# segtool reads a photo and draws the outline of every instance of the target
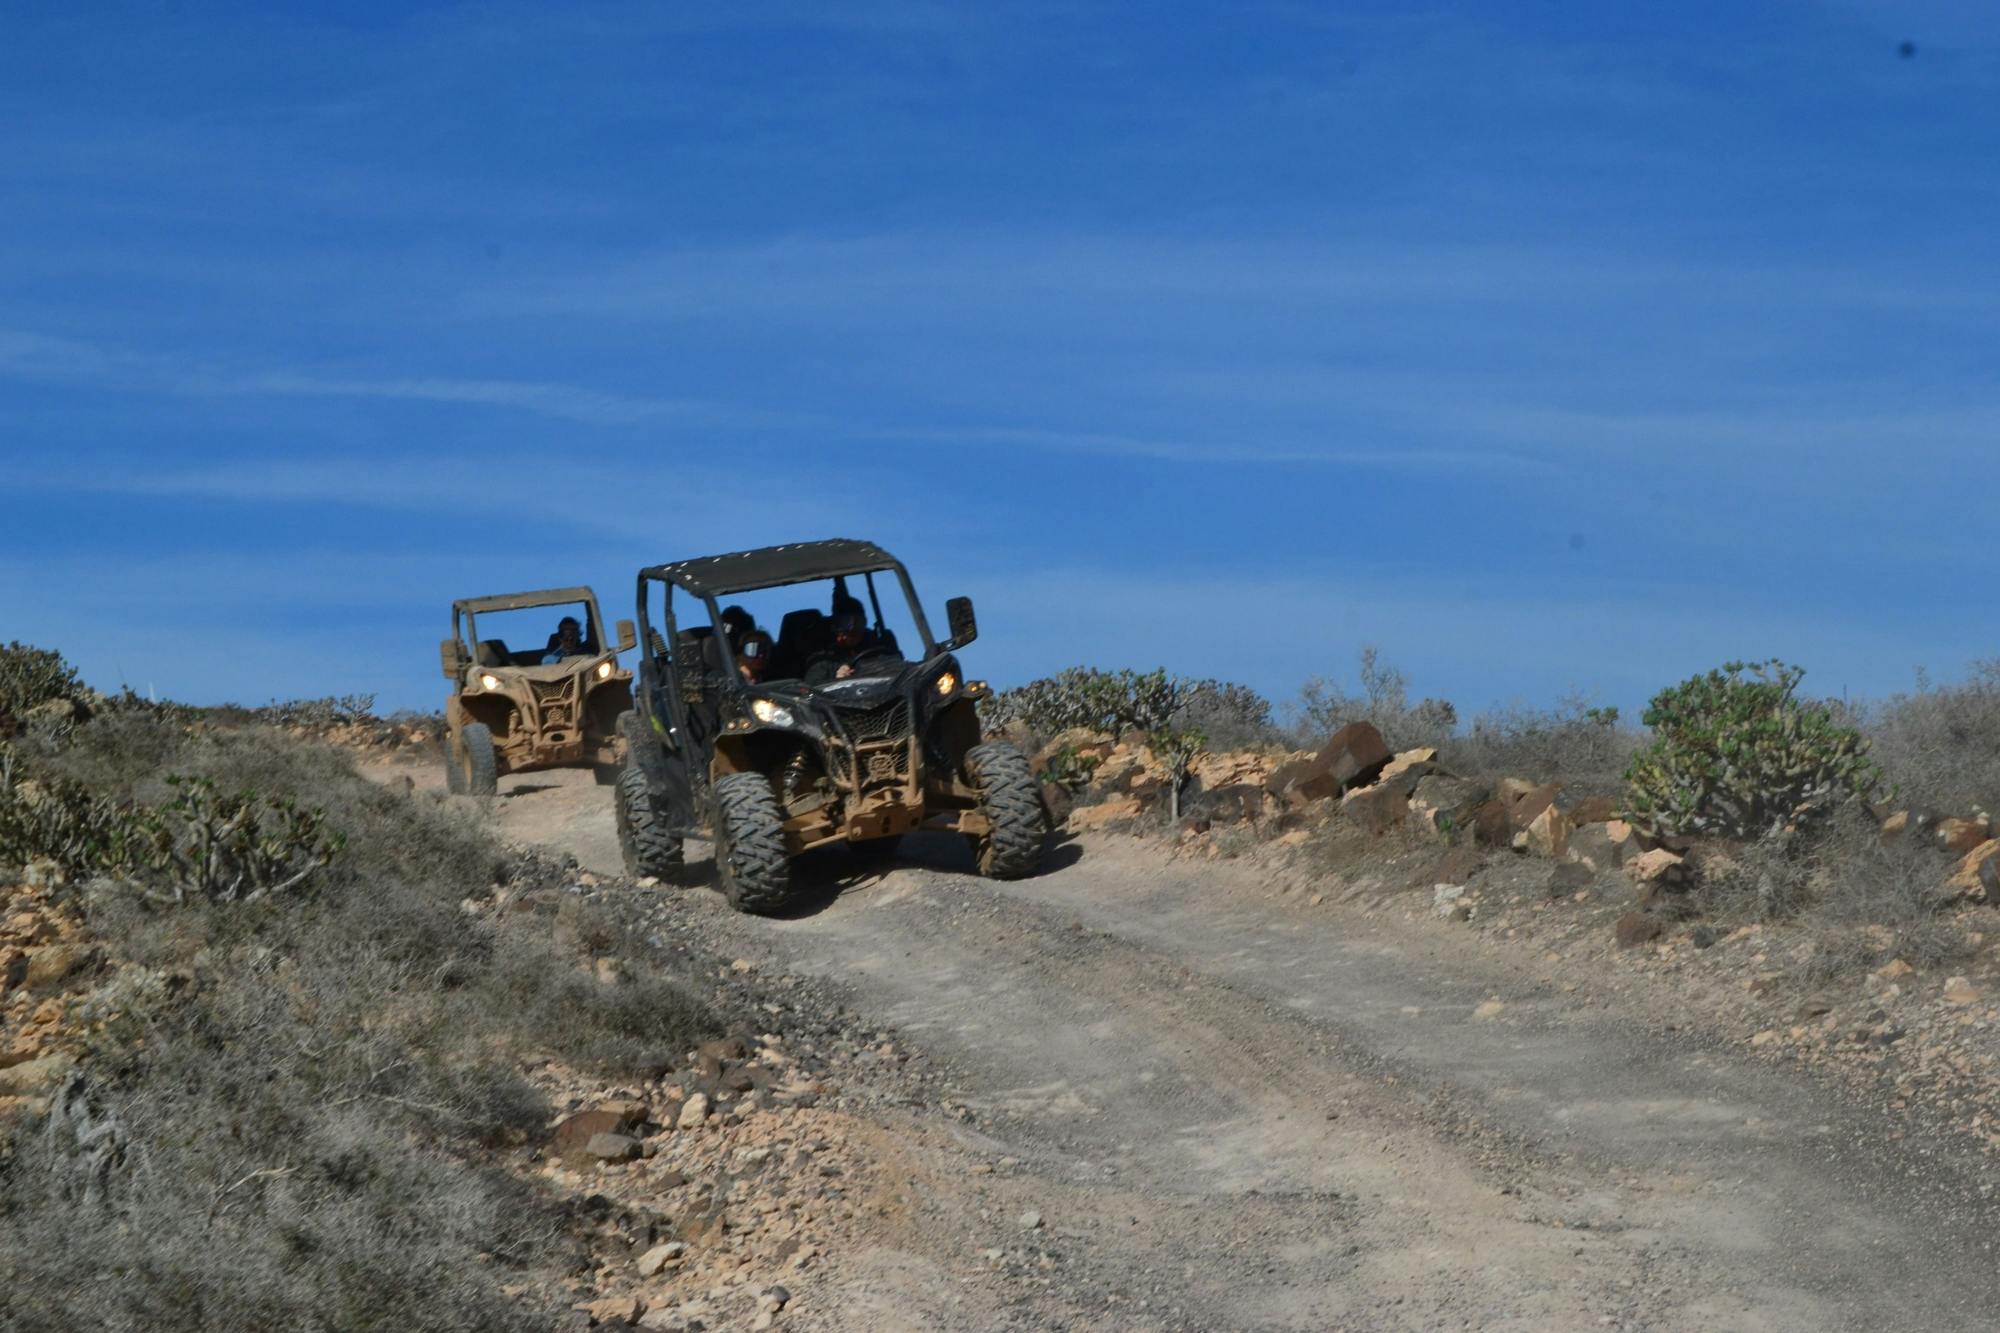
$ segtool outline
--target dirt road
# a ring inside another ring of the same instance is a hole
[[[1058,846],[1043,876],[1012,885],[971,878],[955,844],[912,840],[895,867],[867,876],[836,856],[806,868],[826,889],[813,910],[785,922],[737,918],[707,889],[674,890],[720,948],[769,968],[821,975],[843,987],[854,1009],[947,1072],[950,1096],[909,1110],[914,1141],[934,1143],[909,1183],[911,1223],[893,1244],[841,1257],[828,1277],[841,1291],[820,1326],[1279,1329],[1991,1329],[2000,1326],[1995,1176],[1985,1162],[1894,1113],[1668,1027],[1672,1017],[1592,1004],[1439,928],[1289,905],[1229,865],[1176,866],[1129,839]],[[565,848],[592,870],[619,870],[607,793],[580,773],[509,780],[496,809],[510,837]],[[1039,1256],[1004,1287],[974,1277],[998,1252]]]

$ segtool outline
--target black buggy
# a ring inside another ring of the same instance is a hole
[[[633,709],[619,720],[627,751],[618,786],[617,824],[628,871],[673,880],[683,876],[685,837],[711,836],[720,886],[737,910],[765,914],[786,910],[794,898],[790,859],[810,849],[841,842],[863,856],[892,851],[899,836],[922,828],[965,834],[981,874],[1007,880],[1036,870],[1049,824],[1025,756],[1006,742],[983,743],[974,703],[989,691],[983,682],[967,681],[955,656],[978,632],[969,598],[948,601],[949,639],[935,641],[906,569],[873,543],[843,539],[778,546],[652,566],[638,575],[639,659]],[[778,613],[777,629],[761,628],[739,602],[761,600]],[[813,603],[808,583],[831,590],[825,610]],[[691,605],[705,624],[684,624],[680,615]]]

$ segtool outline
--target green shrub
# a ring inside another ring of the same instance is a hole
[[[1088,786],[1103,757],[1095,753],[1080,751],[1075,745],[1065,744],[1056,748],[1046,759],[1043,770],[1037,776],[1038,780],[1060,786],[1074,794]]]
[[[1141,673],[1128,670],[1108,671],[1078,666],[997,694],[982,707],[983,721],[989,729],[1019,722],[1036,736],[1049,737],[1071,728],[1083,728],[1117,737],[1127,731],[1149,732],[1167,724],[1183,702],[1183,686],[1162,669]]]
[[[59,653],[13,640],[0,650],[0,734],[4,734],[34,708],[55,700],[80,698],[83,688],[74,670]]]
[[[1626,773],[1626,806],[1633,819],[1657,835],[1703,834],[1749,840],[1818,818],[1850,798],[1871,796],[1880,779],[1860,732],[1839,722],[1828,705],[1799,700],[1794,693],[1804,671],[1774,660],[1759,664],[1733,662],[1660,692],[1651,702],[1643,718],[1654,738],[1633,760]]]
[[[1046,739],[1074,727],[1118,737],[1130,731],[1149,736],[1169,728],[1198,732],[1226,748],[1269,743],[1280,738],[1271,721],[1271,704],[1254,690],[1233,682],[1170,676],[1163,667],[1146,672],[1078,667],[999,693],[981,707],[983,725],[990,730],[1019,722],[1035,737]]]
[[[77,783],[56,779],[33,780],[21,777],[19,756],[0,743],[0,866],[19,868],[40,861],[52,861],[69,880],[119,871],[132,864],[137,854],[140,830],[128,805],[100,796]]]
[[[153,901],[181,904],[195,897],[220,902],[253,900],[299,887],[334,860],[345,845],[345,835],[327,828],[324,814],[284,797],[265,797],[248,790],[232,795],[220,793],[211,779],[169,775],[165,780],[177,793],[171,801],[155,807],[98,796],[81,784],[65,780],[15,781],[15,758],[0,755],[0,865],[20,866],[51,860],[71,880],[105,877],[129,883]]]
[[[1168,772],[1169,815],[1176,821],[1181,817],[1181,796],[1186,787],[1195,761],[1207,751],[1207,739],[1200,731],[1180,728],[1169,725],[1149,733],[1147,738],[1149,747]]]

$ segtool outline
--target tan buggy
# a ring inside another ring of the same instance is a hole
[[[631,673],[620,666],[616,655],[635,646],[631,621],[619,621],[617,644],[606,649],[597,601],[590,587],[570,587],[454,601],[453,636],[441,643],[441,667],[454,686],[445,708],[447,785],[454,793],[493,795],[501,774],[589,764],[607,772],[623,759],[616,719],[631,706]]]

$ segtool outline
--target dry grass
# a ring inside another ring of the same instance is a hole
[[[1477,715],[1468,731],[1447,741],[1443,756],[1449,768],[1493,777],[1516,776],[1539,782],[1560,782],[1571,796],[1622,794],[1625,768],[1644,743],[1644,732],[1619,726],[1615,711],[1594,710],[1585,700],[1572,697],[1553,709],[1537,710],[1518,705]]]
[[[1804,980],[1817,984],[1848,978],[1898,959],[1920,969],[1936,969],[1970,957],[1973,949],[1963,930],[1942,910],[1946,905],[1940,890],[1953,858],[1916,840],[1884,842],[1872,818],[1857,807],[1849,807],[1829,826],[1808,839],[1767,839],[1706,857],[1696,900],[1705,914],[1724,923],[1757,920],[1788,922],[1800,928],[1811,949],[1802,969]]]
[[[1966,681],[1938,686],[1920,673],[1916,690],[1857,710],[1874,756],[1905,804],[1941,815],[1968,815],[1976,809],[2000,814],[2000,659],[1974,662]]]
[[[547,1328],[556,1315],[502,1295],[502,1282],[553,1277],[573,1255],[555,1216],[489,1162],[489,1148],[534,1134],[549,1112],[518,1072],[529,1059],[550,1055],[574,1067],[624,1071],[676,1057],[719,1026],[690,984],[663,973],[618,920],[544,888],[534,913],[465,913],[509,875],[548,878],[549,867],[513,865],[484,825],[437,798],[412,796],[362,780],[344,754],[262,729],[190,731],[171,719],[111,714],[87,724],[49,765],[120,795],[152,797],[168,771],[195,773],[322,807],[350,844],[312,895],[293,900],[159,910],[105,887],[79,900],[94,933],[131,966],[94,1002],[82,1076],[51,1115],[23,1127],[14,1155],[0,1162],[0,1327],[27,1330],[89,1328],[511,1329]],[[593,955],[628,958],[631,981],[606,985],[590,971]]]

